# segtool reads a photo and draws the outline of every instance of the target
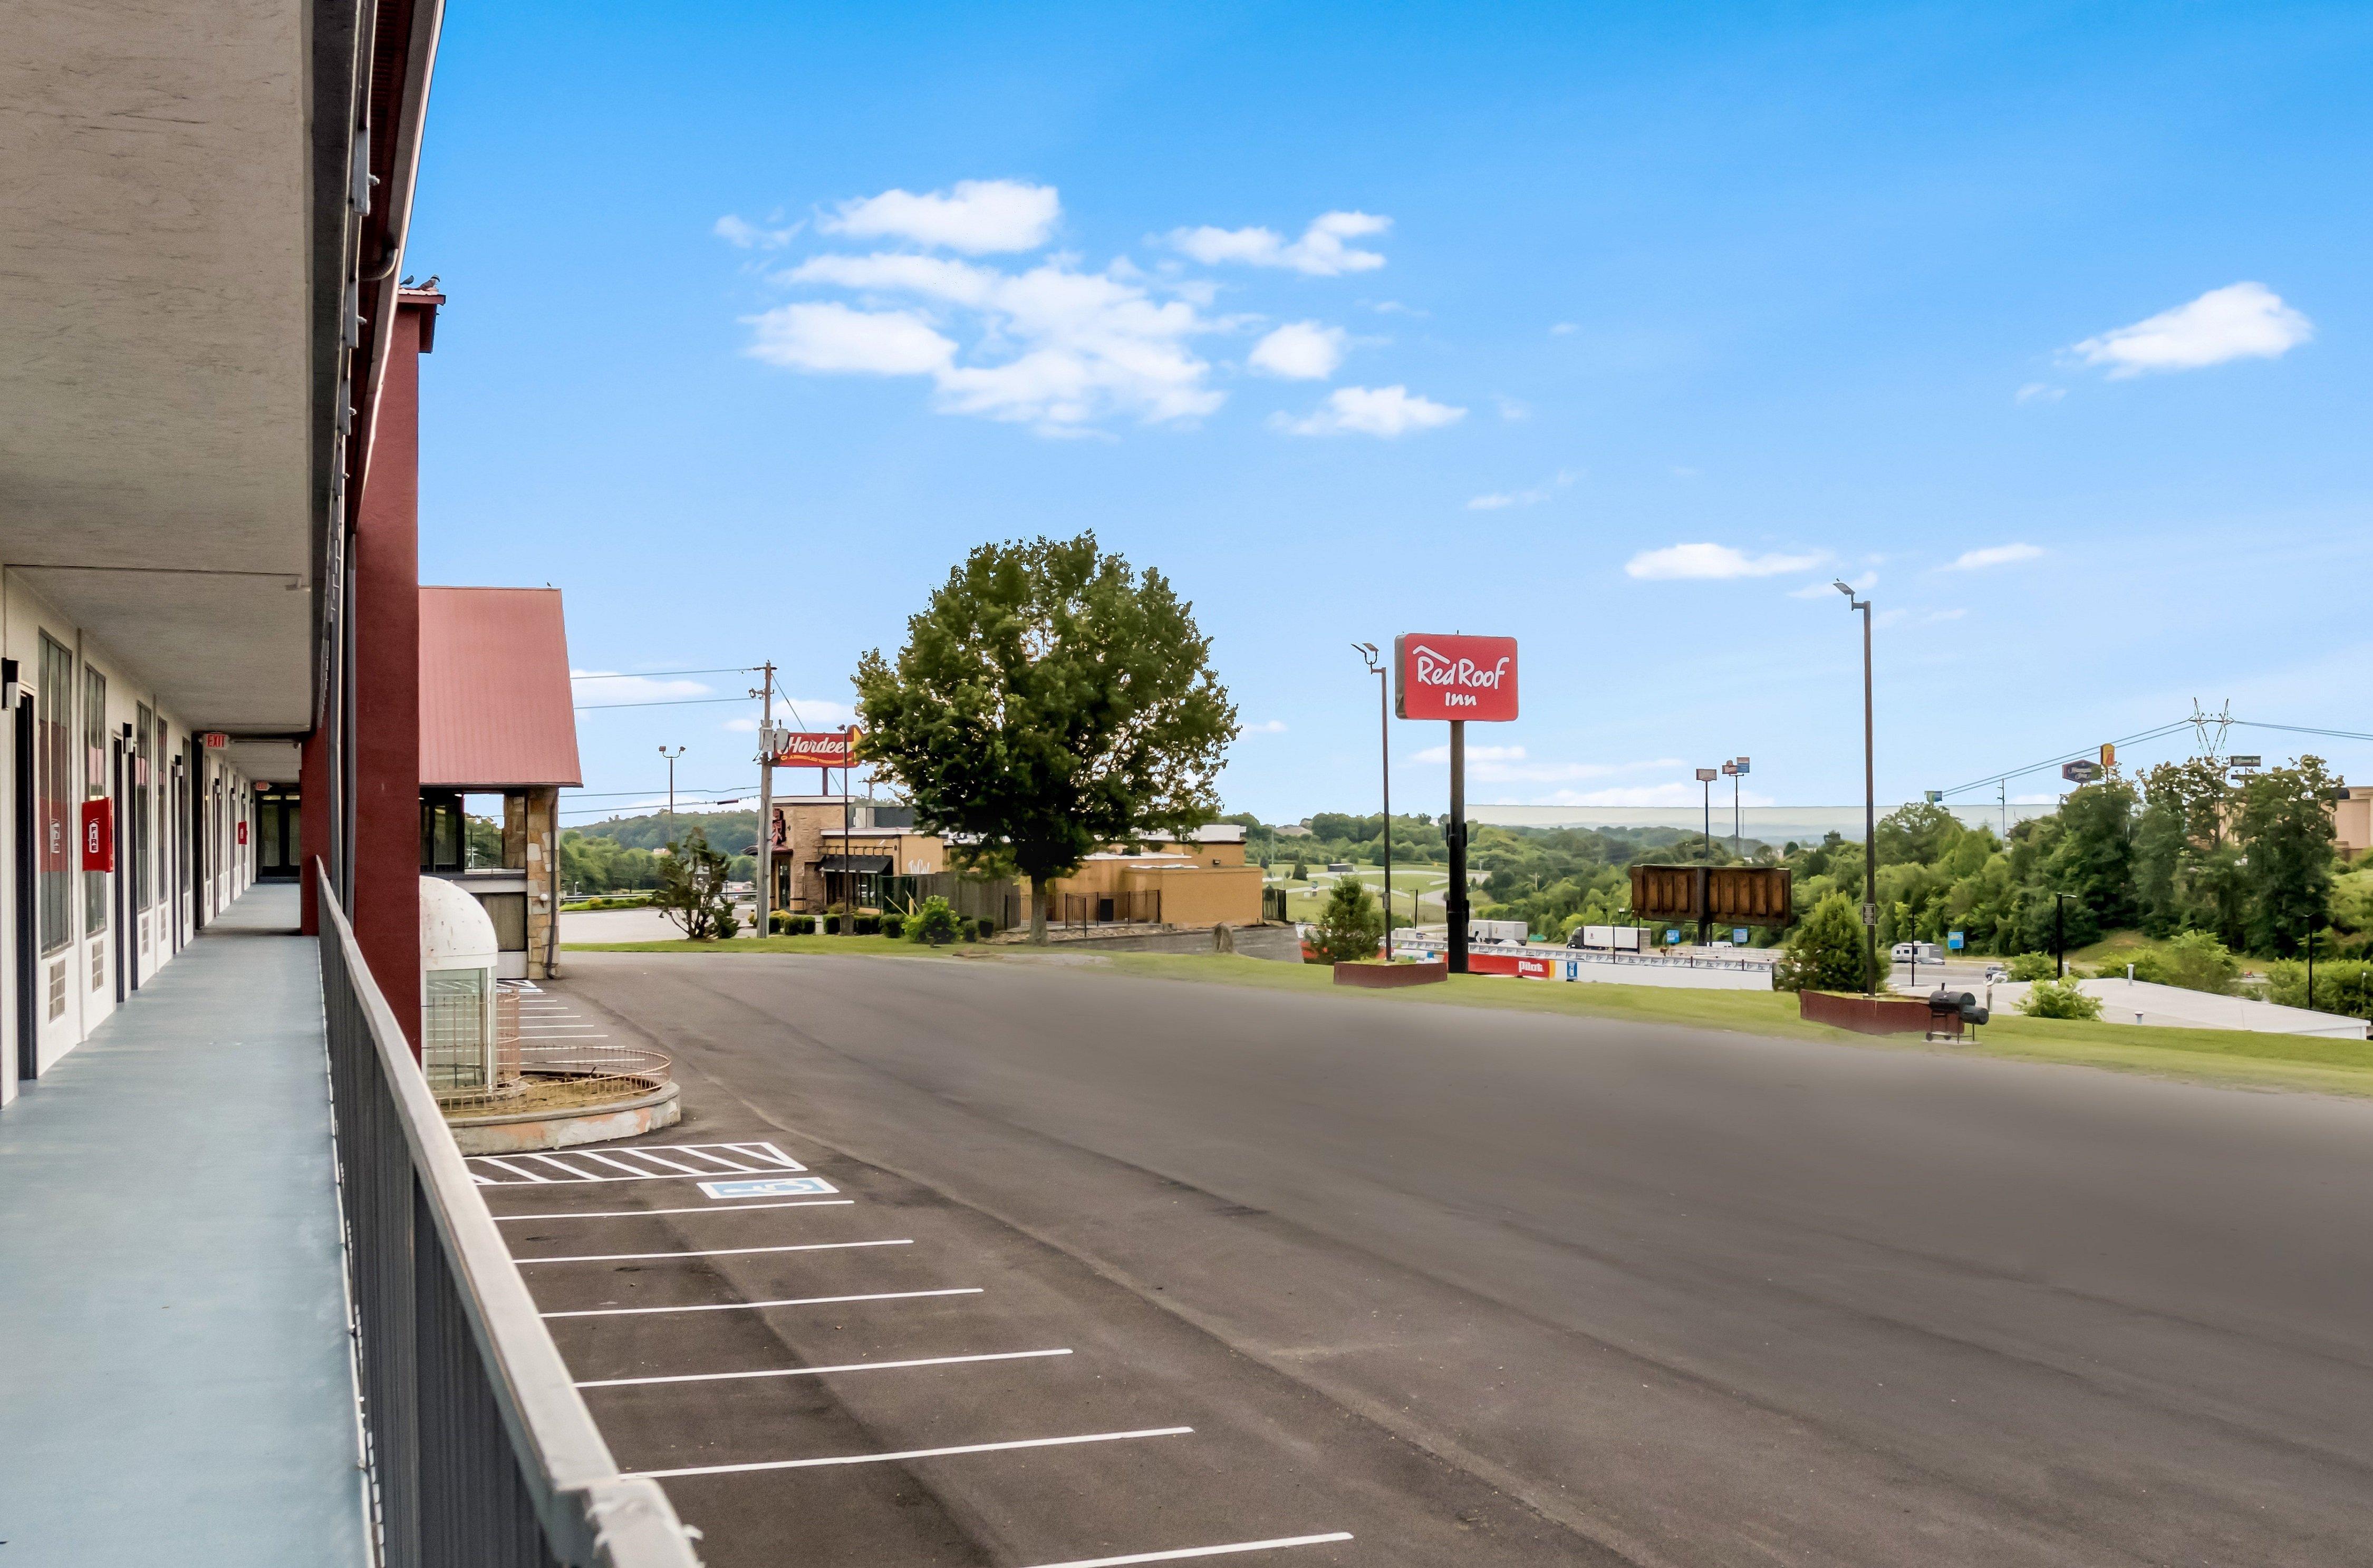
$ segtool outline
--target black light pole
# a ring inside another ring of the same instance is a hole
[[[2064,952],[2065,948],[2064,923],[2064,902],[2071,895],[2063,893],[2054,893],[2055,909],[2055,979],[2065,979]]]
[[[1380,757],[1382,772],[1383,820],[1382,837],[1383,853],[1384,956],[1388,963],[1393,958],[1392,921],[1393,914],[1389,778],[1389,735],[1390,706],[1388,673],[1375,645],[1364,642],[1353,645],[1363,657],[1369,669],[1379,680],[1380,717]]]
[[[1445,915],[1448,925],[1447,973],[1468,974],[1469,934],[1467,919],[1467,851],[1464,813],[1465,720],[1450,719],[1450,819],[1446,826],[1450,884],[1445,893]]]
[[[1865,930],[1865,996],[1876,994],[1877,965],[1876,952],[1876,896],[1875,773],[1875,729],[1873,712],[1871,602],[1855,598],[1853,589],[1841,579],[1832,583],[1849,600],[1850,611],[1859,610],[1863,616],[1865,754],[1865,896],[1861,913]]]

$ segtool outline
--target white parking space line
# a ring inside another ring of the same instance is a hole
[[[493,1216],[497,1223],[535,1222],[551,1219],[640,1217],[646,1215],[662,1215],[690,1213],[721,1213],[764,1210],[824,1206],[853,1206],[856,1200],[848,1199],[807,1199],[767,1203],[603,1211],[560,1211],[549,1213],[528,1213]]]
[[[1147,1552],[1042,1565],[1038,1568],[1123,1568],[1127,1565],[1163,1562],[1347,1541],[1355,1538],[1349,1532],[1331,1533]]]
[[[1074,1353],[1069,1348],[997,1352],[834,1365],[684,1375],[673,1375],[580,1381],[574,1385],[579,1388],[591,1388],[831,1375],[1058,1357]]]
[[[1175,1427],[1009,1441],[906,1451],[686,1468],[625,1473],[629,1479],[657,1479],[901,1461],[994,1452],[1129,1440],[1192,1433],[1192,1427]]]
[[[776,1253],[789,1253],[909,1246],[913,1244],[911,1237],[824,1244],[803,1244],[686,1251],[672,1251],[543,1258],[514,1258],[520,1265],[684,1258]]]
[[[738,1310],[977,1294],[984,1293],[982,1287],[964,1287],[929,1290],[686,1305],[631,1308],[613,1307],[541,1313],[544,1319]]]

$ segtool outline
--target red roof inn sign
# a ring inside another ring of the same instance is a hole
[[[1452,974],[1468,973],[1468,880],[1467,875],[1465,792],[1465,728],[1467,721],[1512,721],[1518,717],[1517,644],[1512,638],[1409,633],[1396,638],[1394,656],[1397,715],[1403,719],[1449,722],[1450,810],[1443,819],[1450,874],[1444,896],[1447,932],[1447,970]]]
[[[1395,656],[1397,716],[1405,720],[1508,721],[1518,718],[1517,645],[1513,638],[1407,634],[1396,638]]]

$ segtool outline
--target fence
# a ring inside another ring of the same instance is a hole
[[[1027,912],[1020,886],[1012,881],[986,880],[952,872],[883,879],[885,907],[906,908],[931,895],[943,896],[958,918],[972,920],[989,919],[999,930],[1010,930],[1026,922]]]
[[[1058,896],[1060,923],[1073,928],[1094,924],[1160,924],[1162,919],[1160,890],[1095,894],[1063,894]]]
[[[317,874],[321,976],[343,1214],[351,1270],[358,1369],[380,1562],[395,1568],[698,1568],[686,1535],[657,1482],[620,1475],[483,1203],[393,1014],[372,979],[326,875]]]

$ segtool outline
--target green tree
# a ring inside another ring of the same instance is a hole
[[[1860,990],[1864,984],[1865,964],[1864,936],[1856,904],[1841,892],[1829,893],[1793,930],[1775,969],[1774,988],[1784,990]]]
[[[2336,786],[2321,759],[2308,755],[2292,766],[2269,769],[2250,778],[2241,789],[2237,831],[2247,853],[2248,884],[2251,898],[2248,937],[2254,951],[2286,957],[2301,951],[2310,932],[2327,926],[2334,860],[2333,828],[2330,804]]]
[[[2058,813],[2062,832],[2044,866],[2044,880],[2053,890],[2074,894],[2089,911],[2095,930],[2128,927],[2134,923],[2134,813],[2137,793],[2129,782],[2115,775],[2079,788],[2064,800]]]
[[[651,901],[692,940],[722,940],[735,935],[739,923],[726,891],[729,867],[728,856],[709,847],[702,831],[696,826],[682,842],[669,846],[670,853],[660,859],[660,885]]]
[[[905,789],[922,828],[947,836],[956,859],[975,866],[1008,862],[1032,881],[1031,940],[1045,942],[1047,883],[1073,872],[1098,847],[1157,833],[1186,833],[1218,814],[1214,780],[1237,729],[1235,710],[1209,664],[1210,645],[1166,579],[1151,568],[1140,574],[1085,532],[1075,539],[978,546],[907,624],[908,638],[894,664],[877,649],[863,655],[856,679],[866,757]]]
[[[1307,939],[1312,950],[1327,962],[1350,962],[1374,957],[1382,942],[1383,918],[1377,900],[1362,881],[1348,873],[1338,880]]]

